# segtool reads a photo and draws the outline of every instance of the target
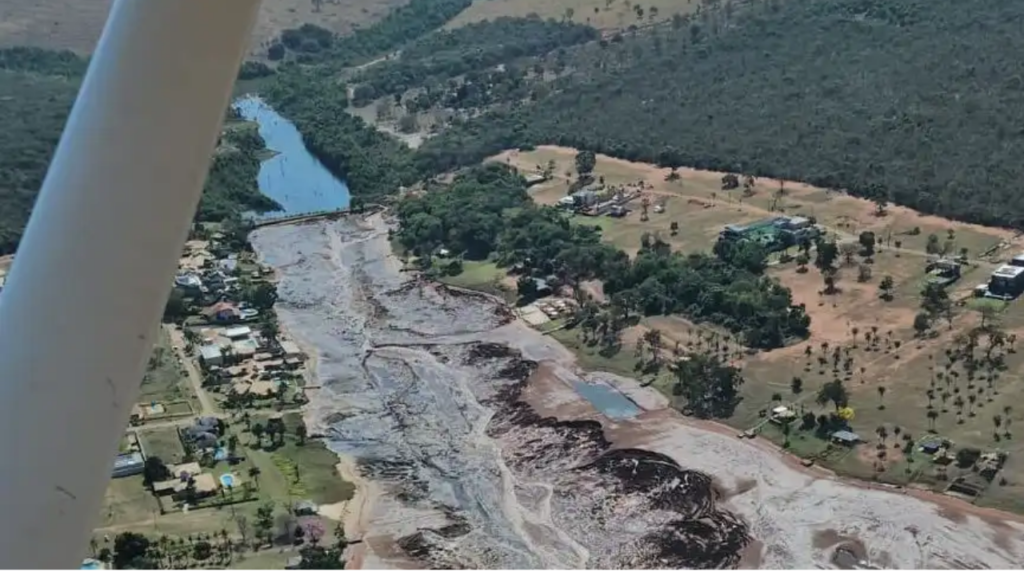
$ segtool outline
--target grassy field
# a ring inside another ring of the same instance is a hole
[[[152,402],[169,403],[185,400],[186,396],[184,386],[188,386],[187,379],[183,374],[181,366],[171,346],[169,336],[165,330],[160,330],[157,342],[147,368],[147,372],[141,384],[138,403],[147,404]]]
[[[570,17],[575,22],[588,24],[600,29],[619,29],[634,25],[639,26],[668,20],[675,14],[685,14],[696,10],[700,0],[651,0],[642,4],[623,0],[560,0],[556,2],[544,2],[537,0],[475,0],[471,7],[450,22],[448,27],[456,27],[476,22],[504,16],[515,17],[524,17],[531,14],[536,14],[545,19],[550,18],[560,19]],[[640,16],[636,7],[643,8]]]
[[[971,472],[950,467],[944,471],[921,454],[903,455],[901,435],[920,439],[930,434],[952,441],[955,450],[962,447],[1004,451],[1009,455],[1006,465],[977,503],[1024,511],[1024,447],[1014,439],[1024,433],[1014,411],[1023,411],[1024,393],[1018,375],[1024,368],[1024,356],[1011,344],[995,349],[1006,368],[996,371],[991,387],[979,367],[971,380],[963,358],[950,363],[946,353],[961,349],[968,334],[981,326],[982,318],[973,301],[956,308],[951,322],[937,320],[932,337],[917,338],[911,324],[920,308],[929,234],[955,254],[966,248],[970,263],[964,267],[962,278],[948,290],[954,300],[968,298],[971,287],[986,280],[997,264],[1024,250],[1024,243],[1011,231],[954,222],[890,205],[880,216],[874,204],[842,194],[792,182],[757,180],[752,196],[744,196],[741,190],[722,191],[720,173],[680,169],[678,181],[666,181],[667,169],[599,156],[595,173],[611,185],[636,185],[640,180],[653,205],[664,204],[664,213],[651,212],[649,222],[639,221],[639,200],[633,201],[634,212],[621,219],[576,217],[581,222],[599,225],[606,240],[632,253],[638,250],[643,233],[657,233],[675,248],[687,251],[710,250],[723,224],[747,222],[780,213],[812,216],[841,244],[854,242],[861,231],[871,231],[884,241],[869,264],[858,254],[849,264],[839,259],[839,293],[825,295],[823,276],[813,266],[801,273],[793,263],[771,265],[769,272],[792,291],[794,302],[805,304],[812,319],[811,339],[784,348],[750,355],[733,345],[730,358],[742,367],[746,382],[741,403],[728,423],[743,430],[761,424],[777,393],[787,405],[820,413],[828,411],[814,401],[822,384],[839,377],[848,389],[855,415],[850,425],[866,440],[859,448],[839,453],[811,432],[792,432],[788,449],[804,457],[822,455],[822,463],[844,474],[894,483],[910,483],[944,489],[949,479]],[[576,151],[547,145],[533,151],[505,153],[494,159],[530,172],[555,162],[555,179],[530,190],[536,202],[551,204],[566,194]],[[583,346],[572,331],[553,334],[579,353],[583,367],[635,375],[633,350],[640,327],[624,332],[622,350],[609,358]],[[659,329],[670,347],[679,342],[683,350],[693,350],[712,327],[695,325],[679,317],[645,318],[641,325]],[[1024,334],[1024,303],[1015,302],[998,310],[989,321],[1012,339]],[[887,275],[896,283],[891,300],[882,300],[878,282]],[[778,429],[766,424],[761,433],[781,444],[785,440]],[[662,374],[653,383],[668,392],[672,377]],[[868,265],[872,278],[858,282],[858,267]],[[974,358],[984,358],[984,335]],[[887,430],[884,443],[875,432],[882,426]],[[679,234],[671,235],[670,222],[679,223]],[[800,392],[794,392],[793,377],[801,378]],[[980,255],[998,245],[993,256]],[[934,427],[927,414],[935,409]],[[835,364],[834,353],[838,348],[841,360]]]
[[[460,275],[443,277],[441,280],[446,283],[455,286],[497,295],[511,301],[515,299],[516,295],[515,281],[507,276],[504,270],[498,267],[493,261],[463,261],[463,271]]]
[[[203,470],[217,477],[226,472],[234,473],[240,480],[251,480],[253,467],[260,469],[256,494],[258,500],[217,507],[201,507],[185,513],[170,511],[162,515],[157,499],[143,487],[141,476],[112,480],[108,487],[101,517],[97,525],[97,534],[101,536],[127,530],[156,535],[183,536],[200,533],[215,533],[224,530],[239,537],[238,517],[246,517],[252,526],[258,506],[269,502],[275,504],[275,517],[286,514],[294,503],[307,499],[323,506],[352,498],[354,486],[339,476],[337,469],[338,458],[319,440],[308,440],[300,446],[294,433],[302,418],[297,414],[286,414],[285,418],[286,432],[283,445],[273,447],[265,438],[261,449],[254,446],[254,438],[240,421],[231,423],[226,434],[239,436],[239,447],[235,453],[243,459],[237,466],[223,461]],[[141,431],[139,435],[147,454],[158,456],[170,465],[180,462],[184,451],[173,426]],[[249,562],[270,568],[283,566],[284,559],[258,561],[251,557]],[[329,535],[334,525],[330,520],[322,519]],[[263,420],[255,416],[253,423]]]
[[[184,450],[175,427],[169,426],[140,431],[138,435],[144,451],[147,457],[159,457],[164,463],[169,465],[180,462],[184,455]]]
[[[61,49],[69,49],[82,53],[89,53],[93,51],[113,0],[7,0],[0,4],[0,46],[29,45]],[[375,2],[364,0],[326,0],[318,12],[311,0],[273,0],[262,3],[260,16],[251,44],[251,50],[263,53],[262,47],[284,29],[296,27],[304,23],[314,23],[342,34],[351,32],[354,28],[380,19],[394,7],[405,4],[407,0],[386,0]]]

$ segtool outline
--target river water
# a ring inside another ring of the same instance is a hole
[[[774,451],[686,420],[655,393],[626,378],[580,372],[566,348],[513,319],[503,305],[491,299],[422,283],[402,272],[389,250],[388,223],[378,216],[261,228],[250,238],[261,259],[279,272],[278,311],[282,326],[311,352],[315,378],[323,387],[311,392],[306,419],[311,432],[324,435],[330,448],[356,467],[363,487],[358,525],[347,537],[362,540],[359,559],[363,567],[498,568],[721,568],[739,565],[784,568],[829,568],[836,545],[859,548],[872,564],[892,568],[1019,567],[1024,556],[1024,524],[994,514],[941,506],[905,495],[853,486],[796,469]],[[329,208],[324,194],[309,194],[310,190],[329,190],[335,203],[348,191],[338,182],[310,185],[316,167],[294,170],[277,167],[280,178],[261,175],[261,186],[293,212]],[[278,117],[248,100],[242,111],[269,127],[263,137],[290,158],[300,158]]]
[[[305,147],[301,135],[294,125],[257,97],[248,95],[235,101],[234,106],[246,120],[258,122],[259,132],[273,156],[262,163],[258,178],[259,187],[262,192],[282,205],[282,211],[261,214],[261,218],[293,215],[348,207],[350,195],[346,184],[335,178]]]

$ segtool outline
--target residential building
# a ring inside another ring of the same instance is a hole
[[[1013,300],[1024,291],[1024,267],[1011,265],[1007,264],[999,267],[991,276],[988,286],[988,290],[985,296],[1005,300]]]
[[[295,342],[281,340],[280,344],[283,354],[286,359],[301,359],[303,355],[301,350]]]
[[[213,345],[208,345],[200,347],[200,358],[202,365],[208,368],[211,367],[223,365],[224,361],[220,347]]]
[[[212,474],[204,473],[195,476],[184,474],[166,481],[157,482],[153,483],[153,493],[158,496],[169,496],[175,501],[185,500],[188,496],[188,487],[191,480],[196,499],[206,498],[219,493],[219,484]]]
[[[211,306],[204,311],[204,315],[209,322],[228,323],[235,322],[241,319],[241,313],[238,307],[231,302],[222,301]]]
[[[258,344],[253,340],[250,339],[246,340],[234,341],[231,346],[232,356],[237,359],[246,359],[254,357],[258,350]]]
[[[248,326],[235,326],[223,330],[223,336],[231,340],[235,341],[249,339],[252,335],[252,329]]]

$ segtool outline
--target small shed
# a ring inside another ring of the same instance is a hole
[[[943,445],[942,441],[937,439],[932,439],[924,441],[919,444],[919,450],[924,453],[929,454],[935,454]]]
[[[834,443],[846,446],[851,446],[859,443],[861,439],[857,434],[847,430],[835,431],[831,436],[831,438]]]

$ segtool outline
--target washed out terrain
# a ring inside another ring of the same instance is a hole
[[[386,224],[376,216],[365,221],[347,220],[260,229],[251,239],[262,259],[278,270],[281,324],[318,356],[315,371],[322,388],[313,396],[307,421],[360,476],[360,493],[346,512],[350,540],[361,540],[352,563],[364,567],[500,568],[717,568],[743,565],[770,568],[803,568],[831,566],[834,549],[845,546],[876,566],[899,568],[950,567],[1013,568],[1024,554],[1024,526],[1009,517],[919,500],[910,496],[850,485],[795,469],[777,453],[686,420],[655,393],[612,375],[578,373],[571,355],[556,342],[524,327],[498,301],[416,282],[390,254]],[[595,383],[637,405],[637,411],[598,410],[582,396],[581,382]]]

